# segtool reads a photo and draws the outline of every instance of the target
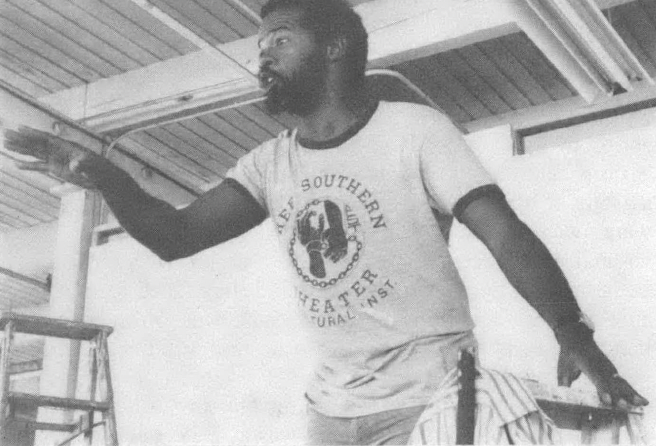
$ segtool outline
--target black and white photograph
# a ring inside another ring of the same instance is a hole
[[[656,107],[656,0],[0,0],[0,446],[115,446],[656,444]]]

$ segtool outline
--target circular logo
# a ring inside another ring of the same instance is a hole
[[[316,287],[324,288],[332,286],[347,276],[360,259],[360,252],[363,246],[361,233],[358,232],[358,226],[349,224],[350,209],[348,205],[341,206],[331,200],[314,199],[310,202],[296,214],[296,223],[290,241],[288,251],[297,273],[307,282]]]

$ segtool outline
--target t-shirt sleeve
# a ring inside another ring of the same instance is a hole
[[[451,122],[448,118],[437,113],[433,124],[428,127],[426,136],[420,148],[420,168],[424,186],[433,204],[441,213],[452,214],[457,202],[471,191],[482,186],[494,184],[494,181],[465,141],[461,133]]]
[[[265,172],[266,164],[263,146],[259,146],[240,158],[234,167],[229,170],[226,174],[226,179],[231,179],[239,183],[268,214],[268,209],[266,197],[266,177]]]

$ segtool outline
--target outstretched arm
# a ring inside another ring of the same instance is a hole
[[[576,377],[579,370],[583,371],[596,386],[603,402],[623,407],[628,404],[645,405],[648,401],[642,397],[623,379],[619,376],[615,367],[594,342],[592,332],[581,320],[581,312],[569,285],[558,265],[545,246],[525,224],[518,218],[501,193],[483,195],[468,203],[457,216],[487,247],[510,282],[517,290],[552,328],[561,347],[559,366],[559,383],[569,385]]]
[[[263,221],[266,215],[260,206],[239,183],[233,180],[226,180],[197,199],[185,208],[177,210],[169,204],[145,193],[126,173],[115,167],[98,169],[96,164],[91,167],[83,164],[80,169],[96,181],[98,188],[120,223],[129,234],[164,260],[170,261],[189,256],[243,234]]]
[[[100,191],[120,223],[128,233],[163,259],[169,261],[188,256],[242,234],[262,222],[266,215],[261,207],[238,182],[227,180],[203,195],[184,209],[177,210],[171,205],[145,193],[128,174],[104,158],[77,144],[34,129],[23,128],[17,132],[9,130],[5,131],[5,147],[16,152],[38,158],[40,161],[19,164],[19,168],[43,171],[83,187],[95,187]]]

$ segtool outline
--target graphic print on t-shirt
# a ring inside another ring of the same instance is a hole
[[[350,272],[359,259],[362,246],[362,234],[358,234],[356,226],[348,226],[348,222],[345,218],[350,210],[348,205],[340,206],[331,200],[314,199],[305,205],[296,215],[296,226],[293,231],[289,246],[289,254],[298,274],[302,277],[304,281],[318,287],[324,288],[335,284]]]
[[[294,198],[290,198],[274,218],[279,233],[286,241],[287,252],[296,273],[305,286],[297,287],[296,291],[300,305],[311,322],[319,328],[343,325],[357,318],[358,314],[363,311],[373,314],[394,291],[394,282],[382,272],[375,269],[365,257],[367,238],[375,232],[387,229],[387,223],[381,205],[372,192],[356,179],[345,175],[329,174],[302,179],[300,189]]]

